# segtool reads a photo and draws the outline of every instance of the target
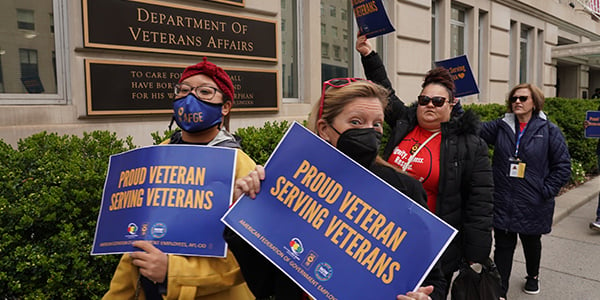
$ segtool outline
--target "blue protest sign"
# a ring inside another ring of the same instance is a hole
[[[220,220],[231,203],[237,150],[228,148],[190,145],[162,145],[141,148],[111,156],[110,160],[91,254],[112,254],[139,251],[130,244],[137,240],[148,240],[165,253],[188,255],[226,257],[226,244],[222,237],[224,226]]]
[[[353,10],[358,27],[361,35],[366,35],[367,38],[371,38],[391,32],[395,31],[395,30],[388,17],[382,2],[381,0],[353,0]]]
[[[454,229],[432,214],[427,210],[398,191],[297,123],[293,123],[265,166],[266,178],[262,183],[260,192],[254,200],[246,196],[241,197],[224,216],[222,220],[237,233],[291,278],[311,296],[317,299],[389,299],[417,288],[456,233]]]
[[[585,129],[585,137],[588,138],[600,138],[600,111],[587,111],[586,114],[586,120],[588,123],[588,125]]]
[[[448,69],[453,79],[455,84],[456,92],[455,97],[461,97],[479,93],[479,89],[475,80],[466,55],[463,55],[445,60],[437,61],[435,63],[436,66],[440,66]]]

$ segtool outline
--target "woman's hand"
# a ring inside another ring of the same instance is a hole
[[[371,44],[365,35],[359,35],[357,38],[356,45],[356,49],[362,56],[366,56],[372,52],[372,46]]]
[[[430,285],[431,286],[419,287],[416,292],[409,292],[405,295],[399,295],[397,296],[397,300],[430,300],[432,299],[428,296],[433,292],[434,287]]]
[[[132,260],[132,264],[138,267],[141,275],[156,283],[162,283],[165,281],[168,268],[168,256],[148,241],[140,240],[134,242],[132,246],[145,250],[134,252],[129,254]]]
[[[260,190],[261,180],[264,180],[265,176],[265,172],[263,166],[257,165],[254,171],[251,171],[247,176],[240,178],[235,181],[234,192],[234,200],[237,200],[243,193],[249,196],[253,199],[255,199],[256,195]]]

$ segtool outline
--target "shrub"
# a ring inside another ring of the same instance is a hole
[[[272,123],[268,121],[264,123],[263,127],[259,128],[252,126],[244,128],[240,128],[234,133],[241,138],[241,145],[243,150],[247,154],[258,164],[264,165],[279,142],[287,130],[292,124],[285,120],[281,122],[273,121]]]
[[[119,258],[115,255],[95,256],[90,255],[107,168],[109,155],[135,148],[130,137],[125,141],[116,139],[116,134],[102,131],[97,131],[85,134],[81,138],[74,136],[60,136],[43,132],[19,141],[18,148],[14,150],[4,142],[0,143],[1,154],[0,175],[2,179],[0,194],[0,288],[2,296],[7,299],[99,299],[105,293]]]

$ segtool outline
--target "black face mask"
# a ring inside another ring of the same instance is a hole
[[[372,128],[355,128],[349,129],[340,134],[332,125],[333,130],[340,135],[338,139],[336,148],[367,169],[372,164],[377,156],[381,142],[382,134],[374,129]]]

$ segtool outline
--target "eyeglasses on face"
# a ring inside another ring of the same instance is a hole
[[[334,78],[323,82],[323,84],[319,107],[318,119],[320,119],[322,115],[323,111],[325,92],[326,91],[328,87],[332,87],[339,88],[346,86],[353,82],[359,81],[363,81],[366,79],[358,78]]]
[[[175,93],[177,97],[182,97],[186,96],[192,92],[201,100],[212,100],[217,92],[222,92],[215,87],[209,86],[202,85],[204,86],[199,86],[193,87],[187,84],[183,83],[179,83],[175,85]]]
[[[529,96],[513,96],[509,97],[510,104],[511,103],[515,103],[518,99],[520,102],[524,102],[528,100],[529,98]]]
[[[442,107],[447,99],[444,97],[438,96],[430,97],[425,95],[421,95],[419,96],[418,97],[418,104],[422,106],[427,106],[431,101],[435,107]]]

